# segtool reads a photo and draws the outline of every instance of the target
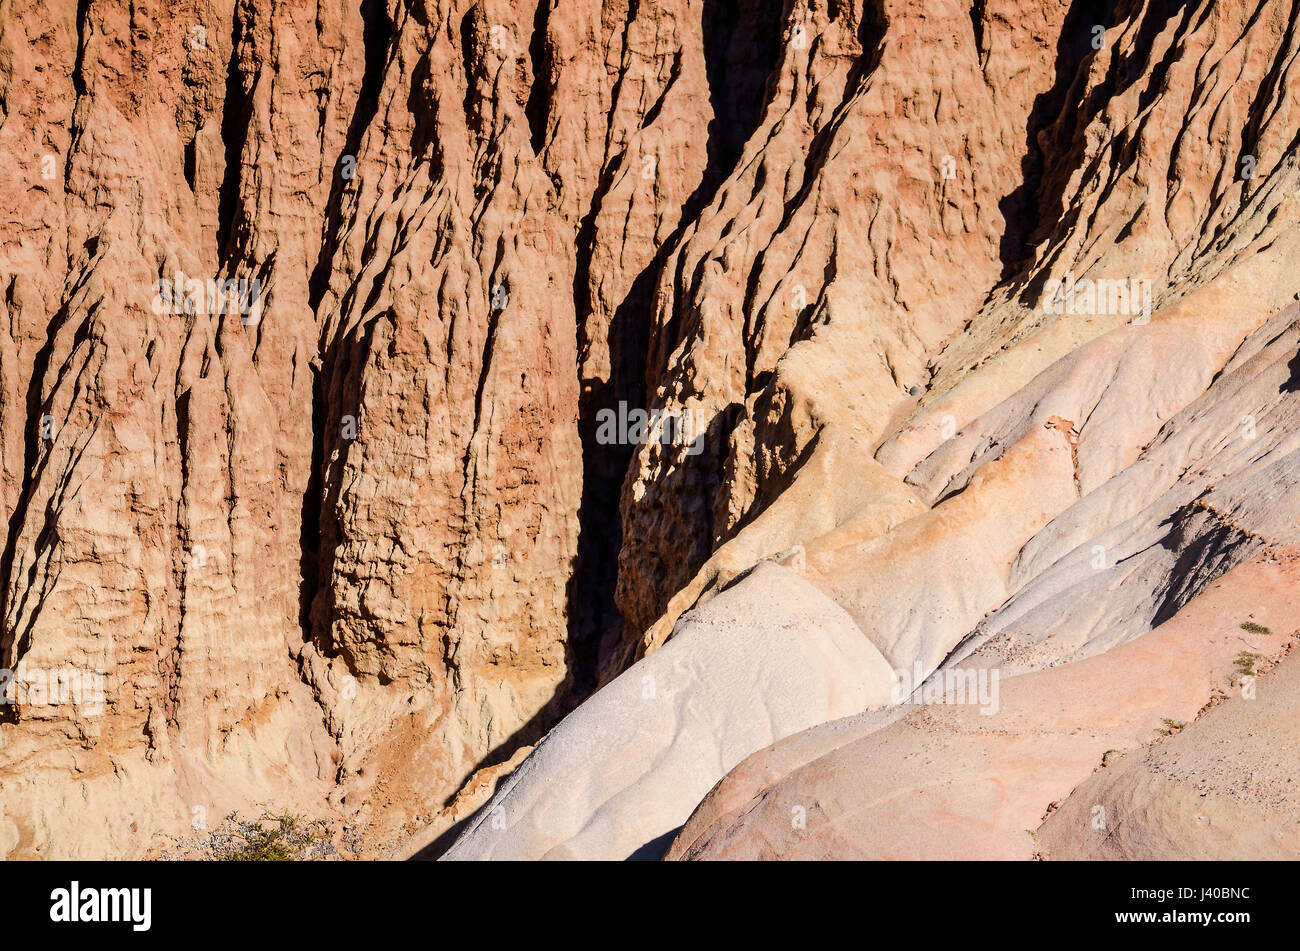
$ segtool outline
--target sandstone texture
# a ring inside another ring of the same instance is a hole
[[[839,606],[787,570],[767,563],[753,571],[751,585],[738,585],[682,618],[672,639],[660,650],[636,664],[569,715],[501,786],[446,855],[446,859],[619,859],[658,856],[684,818],[711,786],[747,755],[810,726],[891,702],[892,669]]]
[[[1300,847],[1295,586],[1300,553],[1300,16],[1286,0],[1029,0],[440,0],[140,2],[11,0],[0,12],[0,216],[0,858],[131,858],[199,854],[223,817],[291,812],[331,830],[357,858],[1295,858]],[[977,703],[951,689],[966,676],[987,689]]]
[[[1255,699],[1223,699],[1237,690],[1242,671],[1232,662],[1248,642],[1262,658],[1274,658],[1293,647],[1297,634],[1245,634],[1231,622],[1249,608],[1271,620],[1287,616],[1298,564],[1249,563],[1224,576],[1175,617],[1144,637],[1095,657],[1015,677],[1002,683],[995,711],[952,702],[910,706],[889,720],[868,714],[804,733],[750,758],[708,795],[671,847],[672,858],[1028,859],[1034,857],[1101,857],[1047,844],[1051,834],[1079,844],[1150,835],[1149,827],[1170,825],[1134,793],[1127,802],[1110,785],[1129,757],[1173,758],[1197,777],[1200,769],[1183,749],[1208,757],[1256,797],[1265,791],[1253,764],[1225,749],[1204,730],[1238,705],[1252,718],[1254,738],[1236,738],[1274,763],[1293,763],[1294,724],[1271,719],[1269,707],[1291,703],[1289,686],[1261,674]],[[1224,821],[1236,843],[1208,839],[1193,821],[1169,837],[1202,858],[1278,858],[1299,832],[1292,800],[1269,817],[1271,842],[1249,840],[1263,823],[1253,819],[1248,832]],[[1129,858],[1185,858],[1138,845],[1129,850]],[[1235,809],[1227,791],[1193,809]],[[1201,710],[1223,698],[1222,709]]]

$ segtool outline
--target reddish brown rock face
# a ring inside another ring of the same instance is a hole
[[[826,772],[854,776],[859,747],[780,735],[880,700],[890,668],[932,670],[959,655],[1034,669],[1107,651],[1177,619],[1219,576],[1296,543],[1269,513],[1289,510],[1296,270],[1298,36],[1288,4],[1082,3],[934,0],[448,0],[183,4],[14,0],[0,23],[0,141],[10,172],[0,184],[0,671],[14,701],[0,705],[0,858],[191,855],[226,816],[288,810],[332,824],[342,852],[373,857],[442,841],[521,763],[509,841],[467,837],[462,855],[609,855],[578,805],[636,796],[605,775],[554,782],[547,762],[604,770],[597,712],[611,710],[629,738],[617,761],[633,775],[683,736],[677,715],[638,720],[642,695],[627,682],[536,747],[562,717],[684,629],[690,636],[653,669],[659,677],[711,658],[709,693],[677,682],[672,710],[699,714],[681,746],[729,767],[778,740],[703,804],[674,855],[870,853],[870,842],[773,838],[728,818],[771,785],[813,801]],[[634,851],[680,824],[719,776],[655,776],[654,829],[623,825],[611,850]],[[708,625],[766,641],[746,661],[773,697],[735,697]],[[771,677],[779,618],[809,625],[807,669]],[[544,812],[553,787],[568,797],[564,836],[519,806]],[[1178,804],[1129,766],[1116,790]],[[1061,855],[1096,851],[1056,821],[1047,830]],[[772,729],[728,728],[726,718],[767,705]],[[863,749],[883,742],[882,713],[854,724]],[[1013,694],[1030,733],[1035,688]],[[1146,708],[1114,735],[1136,744]],[[1080,568],[1095,546],[1112,577]],[[1006,822],[1011,829],[1040,804],[1030,795]],[[1249,420],[1251,452],[1225,439]],[[1272,574],[1241,574],[1271,592]]]
[[[563,228],[558,194],[530,144],[528,36],[500,33],[532,21],[532,9],[335,7],[135,8],[133,21],[111,5],[13,8],[5,25],[6,150],[21,164],[4,199],[14,230],[7,244],[3,391],[6,516],[4,666],[35,670],[63,664],[103,672],[107,714],[20,705],[4,729],[7,849],[26,854],[139,854],[204,815],[278,801],[376,823],[377,843],[417,815],[434,813],[481,760],[539,727],[571,678],[567,617],[582,477],[577,425],[574,228]],[[137,831],[115,822],[106,839],[75,844],[78,821],[59,808],[74,792],[98,812],[162,804],[162,816]],[[244,279],[248,313],[170,300],[154,283]]]

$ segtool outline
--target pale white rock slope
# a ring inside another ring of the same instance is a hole
[[[683,617],[666,646],[629,668],[560,723],[500,787],[443,858],[450,859],[601,859],[658,858],[696,805],[717,781],[749,754],[814,725],[890,702],[892,669],[841,608],[796,574],[775,564],[763,563],[726,591]]]

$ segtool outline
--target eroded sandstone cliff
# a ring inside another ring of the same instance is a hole
[[[171,855],[195,847],[224,815],[286,809],[329,820],[372,855],[440,852],[478,804],[453,856],[659,855],[694,811],[672,855],[927,855],[926,823],[964,810],[1016,770],[998,740],[914,775],[913,747],[983,728],[978,711],[911,711],[891,697],[893,671],[976,667],[1006,674],[1007,726],[1044,756],[985,837],[959,846],[984,855],[1144,853],[1152,834],[1100,846],[1045,810],[1087,779],[1106,749],[1134,749],[1107,787],[1185,818],[1177,776],[1145,777],[1136,764],[1160,715],[1187,720],[1230,684],[1233,611],[1218,588],[1231,578],[1265,600],[1291,578],[1296,500],[1297,209],[1300,205],[1300,36],[1295,3],[880,0],[399,0],[182,3],[12,0],[0,7],[0,146],[7,157],[0,299],[0,667],[20,694],[0,708],[0,857]],[[1097,700],[1097,686],[1181,637],[1197,643],[1160,670],[1155,698]],[[910,797],[915,811],[873,815],[871,802],[932,782],[958,784],[970,801]],[[62,669],[86,675],[103,702],[32,692]],[[1277,604],[1258,655],[1280,658],[1299,623]],[[1233,706],[1178,735],[1184,745],[1246,719]],[[1063,748],[1071,716],[1097,734]],[[646,408],[658,424],[601,428]],[[1066,715],[1040,701],[1057,693],[1077,699]],[[1283,796],[1257,827],[1295,806]]]

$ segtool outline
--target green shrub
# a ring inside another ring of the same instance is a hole
[[[219,861],[293,861],[313,857],[307,853],[320,851],[319,847],[328,842],[328,832],[323,821],[306,822],[300,817],[287,812],[277,815],[264,813],[261,818],[251,821],[236,821],[229,832],[214,836],[212,844],[212,856]]]
[[[1255,676],[1257,663],[1264,659],[1262,655],[1242,650],[1234,660],[1234,664],[1242,674],[1249,676]]]

